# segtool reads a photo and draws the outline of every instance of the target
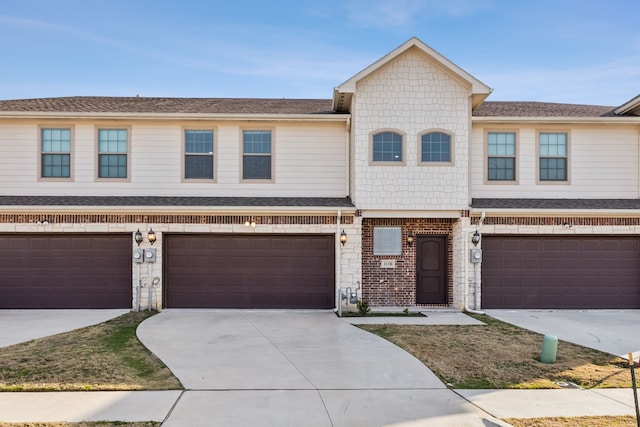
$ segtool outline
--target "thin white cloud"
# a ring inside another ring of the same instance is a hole
[[[350,0],[345,5],[350,22],[356,26],[366,28],[370,27],[388,30],[401,30],[416,25],[421,16],[429,15],[429,17],[438,16],[466,16],[476,12],[494,7],[494,0],[369,0]]]
[[[620,105],[640,93],[640,60],[640,56],[631,56],[607,63],[576,67],[576,66],[552,69],[528,68],[513,69],[499,72],[480,72],[477,76],[495,89],[489,100],[530,101],[537,101],[605,105]],[[485,64],[477,68],[487,68]]]

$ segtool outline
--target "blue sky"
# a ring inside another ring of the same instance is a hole
[[[414,35],[495,90],[489,99],[619,105],[640,93],[640,0],[298,0],[290,1],[208,0],[3,0],[0,10],[0,99],[12,99],[78,95],[130,96],[298,98],[330,98],[334,88]]]

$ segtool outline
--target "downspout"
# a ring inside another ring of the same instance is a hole
[[[638,133],[638,147],[637,145],[638,153],[638,169],[637,167],[638,173],[638,198],[640,198],[640,130]]]
[[[336,265],[336,274],[335,305],[334,312],[338,313],[339,317],[342,317],[341,306],[341,250],[340,246],[341,246],[339,238],[340,234],[341,216],[341,211],[340,208],[337,212],[336,231],[336,235],[334,240],[336,247],[336,256],[337,260]]]
[[[486,314],[482,311],[476,309],[480,306],[478,295],[479,297],[479,286],[477,274],[478,264],[474,264],[474,310],[469,307],[468,299],[469,293],[465,291],[464,300],[464,307],[465,311],[474,314],[479,314],[481,315]],[[466,232],[467,237],[465,240],[465,254],[468,255],[469,253],[469,242],[472,235],[476,230]],[[465,263],[465,281],[464,285],[466,290],[468,290],[468,283],[469,275],[468,270],[469,262],[468,258]],[[479,221],[477,230],[481,229],[486,214],[483,210],[481,217]]]

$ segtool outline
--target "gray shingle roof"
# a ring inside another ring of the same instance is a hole
[[[332,114],[332,101],[328,99],[286,99],[210,98],[168,98],[146,97],[61,97],[57,98],[44,98],[0,101],[0,111],[7,112],[64,112],[87,113],[155,113],[178,114]]]
[[[640,209],[640,199],[558,199],[506,198],[473,198],[471,206],[475,209],[559,209],[563,210],[590,209]]]
[[[290,207],[339,207],[350,208],[355,207],[349,198],[283,197],[167,197],[145,196],[140,197],[134,196],[0,196],[0,206],[109,206],[114,207],[141,206],[164,207]]]
[[[473,117],[490,117],[494,116],[507,117],[610,117],[615,115],[612,111],[617,107],[607,106],[589,105],[534,102],[486,101],[473,111]]]

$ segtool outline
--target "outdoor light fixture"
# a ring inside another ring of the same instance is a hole
[[[481,237],[478,231],[479,230],[476,230],[473,235],[471,241],[476,248],[481,239]]]
[[[155,232],[154,232],[151,227],[147,235],[147,239],[152,246],[155,242],[157,238]]]
[[[340,242],[342,243],[343,247],[347,240],[347,235],[344,228],[340,234]]]
[[[141,242],[143,241],[143,237],[142,234],[139,229],[134,233],[134,239],[138,246],[140,246]]]
[[[406,240],[408,245],[411,247],[415,239],[415,235],[414,233],[410,231],[407,236],[407,238]]]
[[[251,221],[247,220],[244,224],[246,227],[250,227],[254,228],[256,227],[256,223],[255,220],[251,219]]]

